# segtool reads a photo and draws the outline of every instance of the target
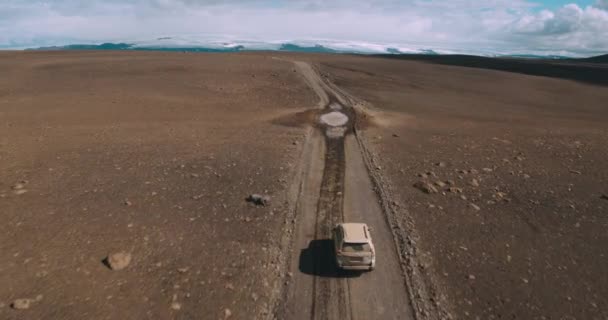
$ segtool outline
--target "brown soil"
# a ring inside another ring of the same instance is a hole
[[[337,86],[366,101],[376,126],[367,130],[365,136],[394,200],[393,211],[404,227],[416,253],[417,272],[425,275],[437,302],[456,319],[601,319],[608,317],[608,246],[608,202],[601,195],[607,193],[608,175],[608,127],[607,88],[568,80],[419,62],[359,57],[318,57],[322,69]],[[412,186],[419,181],[437,183],[438,193],[427,194]]]
[[[585,81],[571,61],[566,76],[549,63],[534,65],[533,71],[553,78],[505,72],[500,60],[486,60],[473,68],[462,67],[471,61],[413,61],[341,55],[302,55],[271,53],[225,54],[189,54],[154,52],[2,52],[0,60],[0,146],[0,250],[6,254],[0,265],[0,319],[247,319],[254,318],[303,319],[502,319],[603,319],[608,317],[607,186],[608,90],[597,81]],[[342,220],[369,223],[378,255],[377,270],[362,274],[342,273],[331,264],[330,226]],[[337,102],[349,117],[344,138],[328,138],[318,118]],[[271,196],[270,205],[257,207],[244,199],[252,193]],[[600,76],[607,68],[582,71]],[[430,195],[413,186],[419,182],[426,188]]]
[[[0,319],[114,319],[223,318],[228,308],[233,318],[260,318],[272,308],[280,279],[279,252],[285,214],[285,193],[298,154],[306,129],[272,124],[275,118],[315,105],[317,99],[290,62],[274,60],[265,55],[216,55],[94,52],[12,53],[0,53],[0,218],[0,251],[5,254],[0,264]],[[133,255],[129,267],[113,272],[101,262],[110,252],[127,251]],[[255,207],[244,200],[253,192],[272,196],[270,207]],[[8,306],[17,298],[35,299],[41,294],[43,299],[33,302],[28,310],[13,310]],[[11,187],[25,180],[21,194]]]

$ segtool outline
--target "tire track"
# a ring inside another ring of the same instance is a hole
[[[386,223],[384,214],[378,203],[378,198],[373,189],[368,170],[362,159],[361,150],[351,142],[356,139],[356,113],[350,97],[344,96],[321,79],[318,74],[308,63],[294,62],[305,80],[320,97],[318,115],[339,112],[348,117],[348,121],[343,126],[334,126],[330,123],[313,123],[314,130],[305,149],[315,151],[305,155],[302,160],[310,163],[300,166],[312,170],[301,174],[304,178],[302,192],[299,196],[294,228],[295,234],[291,247],[290,278],[284,290],[283,299],[276,315],[277,319],[412,319],[408,294],[404,284],[390,229]],[[358,221],[367,223],[380,233],[379,237],[374,236],[377,250],[388,257],[376,266],[378,271],[362,274],[345,272],[338,269],[335,262],[331,231],[335,224],[344,221]]]

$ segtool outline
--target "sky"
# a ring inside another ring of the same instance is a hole
[[[587,56],[608,53],[608,0],[451,0],[447,1],[427,0],[155,0],[0,0],[0,48],[17,48],[85,43],[144,41],[169,36],[197,41],[212,36],[232,40],[287,41],[318,39],[450,49],[481,50],[520,54],[541,53]]]

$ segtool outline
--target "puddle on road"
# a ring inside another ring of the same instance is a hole
[[[336,111],[334,111],[329,113],[323,114],[320,118],[321,123],[333,127],[339,127],[344,126],[348,123],[349,119],[348,116],[343,113]]]

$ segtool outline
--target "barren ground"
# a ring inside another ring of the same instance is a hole
[[[283,233],[285,192],[291,169],[299,156],[297,142],[304,140],[305,129],[271,124],[275,117],[317,104],[317,99],[290,64],[262,55],[210,55],[147,53],[39,52],[33,53],[0,53],[0,214],[3,222],[0,228],[0,251],[5,256],[0,263],[0,319],[96,319],[223,318],[227,308],[234,318],[260,317],[272,308],[270,300],[279,285],[279,245]],[[113,272],[100,262],[109,252],[130,251],[133,260],[127,269]],[[244,201],[250,193],[268,194],[272,197],[270,206],[257,208]],[[36,299],[40,294],[43,298],[26,310],[12,310],[8,305],[17,298]],[[26,193],[19,195],[11,188],[23,180]]]
[[[425,62],[341,55],[243,54],[189,54],[154,52],[2,52],[0,58],[0,217],[4,222],[0,228],[0,319],[248,319],[252,318],[361,319],[608,319],[608,188],[608,128],[608,87],[587,82]],[[361,274],[343,274],[328,262],[332,254],[326,249],[330,226],[343,219],[370,223],[378,252],[378,270]],[[326,138],[325,129],[314,122],[334,102],[351,117],[346,136],[339,141]],[[110,252],[130,252],[133,261],[123,270],[111,270],[101,262]],[[270,205],[257,207],[244,199],[254,193],[270,195]],[[16,310],[10,304],[18,298],[32,299],[28,309]],[[437,192],[426,194],[413,185],[432,185]],[[593,74],[600,76],[606,68],[598,66]]]
[[[327,57],[320,60],[321,68],[337,86],[373,105],[377,126],[364,132],[369,146],[376,155],[378,170],[391,184],[395,214],[414,239],[418,271],[431,279],[439,302],[457,319],[604,319],[608,317],[608,246],[608,199],[602,196],[608,194],[608,107],[608,87],[555,78],[527,76],[522,74],[390,59]],[[435,184],[438,193],[426,194],[412,186],[419,181]],[[455,189],[440,187],[441,183],[453,182]]]

